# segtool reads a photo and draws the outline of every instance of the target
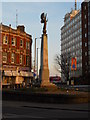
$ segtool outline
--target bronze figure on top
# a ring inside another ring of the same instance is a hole
[[[41,15],[41,23],[44,23],[43,29],[43,33],[46,34],[46,24],[48,20],[47,19],[47,14],[43,13]]]

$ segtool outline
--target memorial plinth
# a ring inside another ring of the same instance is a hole
[[[41,43],[41,62],[39,74],[39,78],[41,82],[41,87],[55,86],[51,83],[50,84],[49,77],[49,73],[48,60],[48,37],[46,33],[46,22],[47,24],[46,15],[43,13],[42,12],[41,19],[41,23],[44,23],[43,31]]]
[[[49,83],[49,74],[48,61],[48,49],[47,38],[47,34],[43,34],[42,36],[41,47],[41,63],[40,70],[40,74],[39,78],[40,76],[41,86],[45,86],[49,85],[50,81]]]

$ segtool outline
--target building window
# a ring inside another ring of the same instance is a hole
[[[14,58],[15,54],[13,52],[11,55],[11,63],[15,63],[14,62],[15,56]]]
[[[87,52],[85,52],[85,56],[87,56]]]
[[[88,41],[88,45],[90,46],[90,41]]]
[[[30,61],[29,56],[26,56],[26,64],[27,66],[31,63],[29,63]]]
[[[86,25],[85,23],[85,27],[86,29]]]
[[[20,64],[22,64],[22,55],[20,55]]]
[[[5,52],[3,52],[3,58],[2,56],[3,60],[2,58],[3,62],[3,63],[7,63],[7,53]]]
[[[85,5],[85,9],[86,11],[86,7]]]
[[[90,66],[90,62],[89,60],[89,64]]]
[[[23,40],[21,38],[20,43],[20,47],[23,47]]]
[[[82,42],[80,42],[80,46],[82,46]]]
[[[84,64],[87,65],[87,62]]]
[[[81,27],[80,29],[80,33],[82,31]]]
[[[16,44],[16,38],[12,38],[12,46],[15,46]]]
[[[90,51],[88,51],[89,57],[90,55]]]
[[[87,47],[87,43],[85,43],[85,47]]]
[[[85,18],[86,20],[86,16],[85,14]]]
[[[30,49],[30,43],[28,42],[26,42],[26,49]]]
[[[87,35],[85,32],[85,37],[86,39]]]
[[[3,37],[3,44],[8,44],[8,38],[5,34]]]
[[[88,30],[88,34],[90,37],[90,32]]]
[[[80,40],[82,37],[82,35],[80,35]]]

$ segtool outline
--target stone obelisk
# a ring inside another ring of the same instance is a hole
[[[41,63],[40,67],[39,78],[41,82],[41,87],[46,87],[50,85],[49,76],[48,60],[48,38],[46,32],[46,27],[47,19],[46,18],[47,14],[46,16],[43,12],[41,15],[41,23],[44,23],[43,31],[41,43]]]

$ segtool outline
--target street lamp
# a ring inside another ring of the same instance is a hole
[[[36,39],[38,38],[35,38],[35,46],[34,57],[34,72],[35,72],[36,60]]]
[[[36,41],[37,39],[41,39],[43,37],[38,37],[36,38],[35,39],[35,45],[34,58],[34,73],[36,69]],[[38,48],[37,50],[37,68],[38,66]],[[38,75],[38,67],[37,69],[37,77]]]
[[[38,47],[37,49],[37,79],[38,77]]]
[[[41,48],[37,48],[37,79],[38,77],[38,49],[39,49]]]

